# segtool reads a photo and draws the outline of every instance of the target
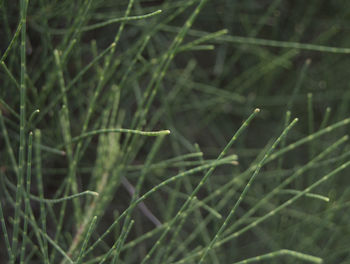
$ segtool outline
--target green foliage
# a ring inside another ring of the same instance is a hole
[[[115,1],[111,0],[41,1],[20,0],[20,2],[0,1],[1,22],[0,93],[0,218],[1,224],[0,259],[12,263],[297,263],[349,263],[349,209],[350,191],[348,178],[350,151],[346,130],[349,124],[348,58],[350,38],[346,33],[348,4],[323,1],[294,1],[166,0],[162,1],[136,0]]]

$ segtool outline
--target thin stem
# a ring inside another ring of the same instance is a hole
[[[26,245],[28,242],[28,236],[27,232],[28,226],[27,220],[29,216],[28,217],[29,214],[30,202],[28,197],[30,193],[31,177],[32,157],[32,142],[33,134],[31,131],[29,134],[28,144],[27,165],[26,186],[26,190],[27,196],[26,194],[24,198],[25,202],[25,211],[24,213],[26,217],[24,218],[23,229],[22,240],[22,244],[20,258],[20,263],[23,264],[24,262],[24,257],[25,253]]]
[[[204,260],[207,255],[213,247],[216,242],[225,229],[227,225],[231,219],[234,215],[237,209],[245,197],[246,197],[247,193],[263,165],[268,158],[271,154],[276,148],[279,143],[288,133],[291,129],[297,123],[298,119],[296,117],[290,124],[290,125],[286,127],[282,133],[276,140],[258,164],[252,176],[245,187],[237,201],[231,210],[229,214],[212,240],[204,252],[199,262],[199,264],[203,263]]]
[[[8,234],[5,220],[3,212],[3,210],[1,200],[0,203],[0,218],[2,230],[6,246],[8,252],[9,258],[10,263],[14,263],[15,259],[15,256],[12,251],[10,242]],[[1,177],[3,178],[4,176],[1,172]]]
[[[3,136],[5,140],[6,148],[12,164],[12,166],[18,178],[19,172],[19,171],[17,163],[12,146],[11,145],[8,134],[3,118],[2,112],[0,109],[0,121],[1,131]]]
[[[97,216],[94,216],[89,227],[89,228],[83,241],[83,245],[82,246],[80,252],[76,261],[77,264],[78,264],[82,263],[83,257],[83,253],[84,253],[90,238],[93,231],[94,230],[97,219]]]
[[[19,223],[20,219],[19,215],[22,199],[22,185],[24,173],[25,159],[25,138],[26,116],[26,107],[25,103],[26,99],[26,86],[25,82],[26,66],[26,16],[28,0],[21,0],[20,4],[21,14],[21,20],[22,24],[21,31],[20,59],[21,63],[20,78],[20,138],[19,151],[18,166],[17,185],[15,211],[14,219],[13,228],[12,249],[14,254],[17,255],[18,235]]]
[[[307,254],[291,250],[286,249],[283,249],[266,254],[265,254],[255,257],[250,258],[240,261],[232,263],[235,264],[247,264],[255,262],[263,261],[264,260],[273,259],[277,257],[284,256],[290,256],[297,259],[313,263],[317,263],[319,264],[323,262],[322,258],[317,257]]]
[[[88,137],[90,137],[101,134],[110,133],[127,133],[140,135],[145,136],[159,136],[168,135],[170,134],[170,130],[150,131],[145,131],[128,129],[120,128],[109,128],[105,129],[101,129],[87,132],[82,134],[82,135],[75,137],[71,138],[71,142],[67,143],[67,144],[76,142]],[[58,148],[60,147],[62,146],[58,146]]]
[[[163,232],[159,239],[157,241],[152,248],[147,254],[145,258],[143,259],[142,263],[144,263],[150,258],[152,254],[155,250],[160,244],[167,234],[171,229],[176,222],[181,216],[185,210],[187,206],[191,203],[193,199],[200,189],[205,183],[207,179],[211,176],[216,166],[212,166],[204,176],[183,205],[180,209],[176,215],[171,221],[170,223]],[[220,154],[217,159],[217,161],[221,160],[226,154],[227,152],[240,135],[254,118],[260,111],[257,107],[254,111],[248,118],[241,126],[234,135],[229,142],[225,147]]]
[[[119,222],[122,218],[126,216],[129,211],[133,209],[136,205],[140,203],[156,192],[156,191],[169,184],[175,181],[185,177],[201,171],[205,170],[221,165],[226,164],[228,160],[227,158],[222,158],[222,159],[194,168],[178,174],[166,180],[155,186],[144,194],[139,198],[129,205],[129,206],[110,226],[98,239],[86,252],[84,255],[88,254],[90,252],[104,239]]]
[[[42,230],[46,233],[46,209],[44,204],[42,200],[44,196],[43,184],[42,175],[42,169],[41,150],[40,146],[41,142],[41,131],[37,129],[36,131],[35,129],[35,143],[37,144],[34,144],[35,150],[36,177],[38,190],[39,194],[40,204],[40,216],[39,220],[41,223]],[[43,239],[43,249],[44,263],[49,263],[48,250],[48,243],[46,239]],[[29,193],[26,195],[31,197]]]
[[[112,19],[102,22],[87,26],[83,27],[82,30],[83,31],[87,31],[95,29],[119,22],[123,22],[137,20],[149,18],[159,14],[162,13],[162,10],[158,10],[148,14],[136,16],[123,17],[119,18]]]

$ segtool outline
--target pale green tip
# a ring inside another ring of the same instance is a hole
[[[171,131],[169,130],[160,131],[163,133],[161,134],[167,135],[171,133]]]

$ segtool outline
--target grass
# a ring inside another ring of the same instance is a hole
[[[347,131],[349,123],[348,58],[350,40],[347,33],[347,4],[312,1],[215,1],[201,0],[151,1],[147,0],[103,1],[82,0],[74,1],[35,1],[22,0],[17,3],[0,1],[1,36],[0,71],[0,186],[0,219],[1,223],[0,258],[8,263],[331,263],[349,263],[349,179],[349,145]]]

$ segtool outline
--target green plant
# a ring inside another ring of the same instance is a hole
[[[348,187],[349,145],[345,130],[350,121],[348,117],[350,94],[347,89],[347,56],[350,52],[348,34],[344,34],[344,21],[328,14],[321,2],[248,1],[240,2],[226,0],[128,1],[90,0],[68,1],[35,1],[21,0],[20,5],[5,1],[0,1],[2,48],[0,63],[1,189],[0,217],[2,234],[0,258],[12,263],[249,263],[257,262],[276,263],[310,262],[315,263],[349,263],[348,208],[350,191]],[[346,4],[325,3],[341,17],[346,17]]]

